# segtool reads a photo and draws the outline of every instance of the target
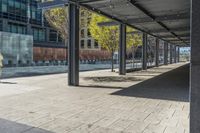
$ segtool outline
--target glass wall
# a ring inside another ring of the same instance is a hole
[[[32,36],[17,34],[4,32],[0,32],[0,38],[3,38],[1,39],[0,40],[0,49],[2,54],[4,58],[3,62],[4,66],[15,66],[28,64],[32,63],[33,59],[33,41]]]

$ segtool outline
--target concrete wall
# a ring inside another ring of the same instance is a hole
[[[0,46],[1,52],[4,58],[3,63],[6,66],[14,66],[26,64],[32,63],[33,59],[33,38],[32,36],[19,34],[4,32],[0,32]]]

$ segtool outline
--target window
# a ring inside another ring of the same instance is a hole
[[[84,29],[82,29],[81,32],[81,38],[84,38],[85,37],[84,33]]]
[[[18,24],[12,23],[8,23],[8,31],[12,33],[26,34],[27,33],[27,29],[25,25]]]
[[[87,25],[89,25],[91,20],[91,17],[88,17],[87,20]]]
[[[88,28],[87,33],[88,37],[91,37],[91,34]]]
[[[81,40],[81,48],[84,48],[85,46],[85,41],[83,40]]]
[[[45,31],[40,29],[39,32],[39,39],[38,37],[39,41],[45,41]]]
[[[96,39],[94,45],[95,48],[99,48],[99,45]]]
[[[57,42],[57,31],[51,30],[50,29],[49,36],[49,41],[53,42]]]
[[[30,17],[32,21],[30,22],[34,23],[38,24],[36,23],[41,23],[42,21],[42,10],[37,8],[37,5],[33,3],[30,7]]]
[[[36,13],[37,9],[33,6],[31,8],[31,19],[36,19]]]
[[[7,0],[2,0],[2,12],[7,12]]]
[[[81,10],[81,17],[84,17],[85,13],[84,10]]]
[[[85,27],[85,19],[81,19],[80,24],[81,27]]]
[[[44,29],[36,28],[34,27],[32,28],[33,36],[34,41],[38,41],[42,42],[45,41],[45,33],[46,33]]]
[[[1,20],[0,23],[0,31],[3,31],[3,24]]]
[[[58,42],[63,42],[63,40],[60,34],[58,34]]]
[[[91,40],[87,40],[87,47],[90,48],[91,48]]]

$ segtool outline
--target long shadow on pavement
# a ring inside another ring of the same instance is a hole
[[[34,127],[27,125],[18,123],[4,119],[1,119],[0,117],[0,132],[3,133],[53,133],[53,132],[45,130],[40,128]]]
[[[134,97],[146,98],[157,99],[168,100],[179,101],[188,102],[189,100],[189,66],[188,64],[178,68],[160,75],[150,79],[122,90],[112,93],[112,95],[116,95]]]

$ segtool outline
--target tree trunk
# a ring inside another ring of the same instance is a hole
[[[114,60],[113,55],[114,53],[112,49],[111,54],[111,72],[114,72]]]

